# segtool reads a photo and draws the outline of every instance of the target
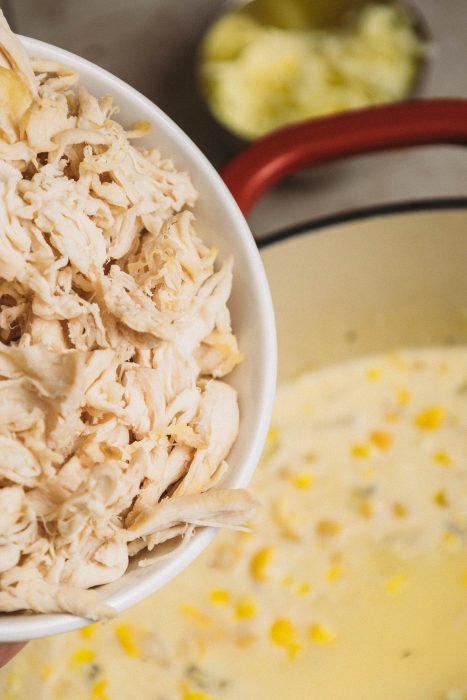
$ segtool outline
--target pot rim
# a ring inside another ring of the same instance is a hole
[[[385,204],[379,204],[347,210],[334,214],[326,215],[269,233],[257,239],[257,244],[260,250],[292,238],[303,235],[318,233],[329,227],[342,225],[354,221],[378,218],[382,216],[392,216],[411,213],[463,209],[467,209],[467,197],[454,196],[429,199],[417,199]]]

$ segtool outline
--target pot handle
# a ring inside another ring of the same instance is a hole
[[[287,176],[306,167],[327,163],[346,157],[416,145],[445,144],[467,145],[467,99],[422,99],[351,111],[328,117],[310,120],[281,129],[255,142],[228,163],[220,173],[243,213],[247,215],[257,201],[267,190]]]

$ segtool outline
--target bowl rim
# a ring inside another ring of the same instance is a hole
[[[275,320],[271,295],[263,264],[247,222],[222,179],[208,159],[181,128],[161,109],[141,93],[105,69],[78,55],[43,41],[21,35],[17,35],[29,54],[70,65],[78,71],[83,70],[106,82],[109,91],[115,94],[116,102],[122,93],[133,102],[136,110],[141,107],[150,112],[153,124],[160,127],[195,161],[212,188],[219,196],[235,227],[235,235],[240,237],[244,252],[255,272],[253,283],[257,296],[259,317],[263,323],[258,343],[263,361],[262,371],[256,394],[258,413],[256,425],[251,431],[249,455],[229,478],[229,488],[245,488],[250,481],[261,455],[270,421],[275,393],[277,362],[277,350]],[[188,566],[209,544],[217,532],[217,528],[205,527],[198,530],[187,544],[165,560],[161,570],[147,569],[147,576],[135,582],[129,591],[116,591],[103,599],[120,613],[155,592]],[[0,642],[24,641],[71,631],[89,625],[92,621],[86,618],[64,613],[5,614],[0,614]]]

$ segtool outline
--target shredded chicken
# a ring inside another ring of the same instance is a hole
[[[31,61],[0,13],[0,340],[0,611],[70,612],[96,619],[113,614],[94,591],[85,590],[122,577],[132,556],[172,538],[188,537],[197,525],[236,526],[251,518],[256,500],[245,490],[228,490],[216,486],[228,467],[225,460],[238,433],[238,400],[233,388],[221,380],[241,359],[227,306],[232,280],[232,260],[216,265],[217,250],[205,245],[196,233],[191,209],[197,196],[188,174],[179,171],[157,151],[134,147],[131,141],[148,131],[143,123],[128,132],[112,118],[116,110],[108,96],[98,100],[87,92],[74,72],[51,61]]]

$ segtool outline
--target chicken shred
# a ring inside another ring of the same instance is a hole
[[[129,132],[112,118],[116,111],[109,96],[99,100],[89,94],[74,72],[52,61],[30,60],[0,13],[0,341],[0,611],[67,612],[98,620],[113,613],[90,588],[121,578],[133,556],[175,538],[184,543],[198,525],[235,526],[251,519],[256,503],[248,491],[226,489],[216,485],[229,467],[225,460],[238,434],[239,414],[236,391],[222,379],[243,359],[232,331],[227,303],[232,285],[232,259],[217,264],[217,250],[199,239],[191,210],[198,196],[187,173],[181,172],[156,150],[136,147],[131,142],[148,130],[142,123]]]

